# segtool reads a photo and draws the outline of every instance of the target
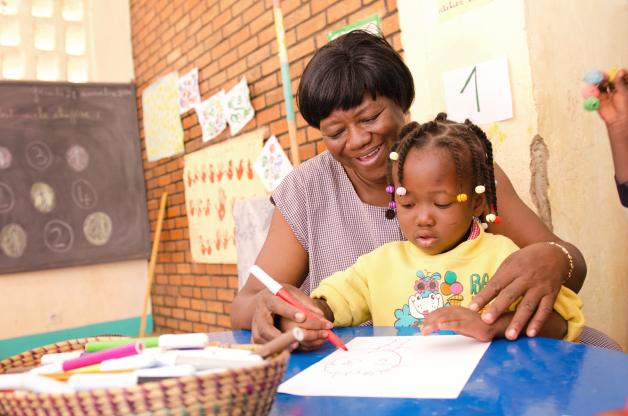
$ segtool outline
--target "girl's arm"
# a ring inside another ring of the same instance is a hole
[[[567,278],[570,268],[569,259],[561,249],[546,242],[555,242],[566,248],[573,258],[574,268],[572,276],[563,284],[577,293],[583,285],[587,269],[583,256],[575,246],[563,241],[553,233],[533,211],[520,199],[507,176],[499,166],[495,163],[495,175],[498,183],[497,188],[498,209],[502,222],[498,225],[493,223],[489,225],[489,232],[506,236],[515,242],[521,249],[509,256],[488,283],[469,305],[469,310],[478,311],[494,299],[483,314],[482,319],[488,324],[494,323],[519,297],[523,296],[520,307],[510,321],[507,330],[508,338],[516,339],[523,329],[530,337],[537,336],[551,314],[563,280]]]
[[[330,323],[324,320],[317,321],[306,318],[302,312],[273,294],[254,276],[250,275],[246,283],[233,302],[231,310],[231,325],[234,330],[246,329],[252,331],[252,343],[264,343],[281,334],[274,324],[275,314],[299,323],[299,327],[305,330],[305,341],[313,341],[327,335],[324,329]],[[316,306],[313,300],[298,289],[304,281],[308,272],[309,256],[294,234],[288,223],[276,206],[271,221],[268,235],[255,263],[263,270],[284,286],[299,302],[314,314],[323,317],[323,313]]]

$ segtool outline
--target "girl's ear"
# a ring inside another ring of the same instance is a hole
[[[473,191],[473,215],[478,218],[484,213],[487,206],[486,193],[477,194]]]

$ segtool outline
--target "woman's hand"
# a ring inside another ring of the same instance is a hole
[[[462,306],[450,306],[446,307],[442,307],[430,313],[421,325],[421,334],[424,336],[428,335],[435,330],[441,329],[446,330],[452,330],[459,334],[474,338],[480,341],[487,342],[493,340],[496,335],[496,326],[487,324],[481,319],[480,314]]]
[[[304,330],[305,339],[303,344],[309,347],[316,345],[315,340],[323,338],[319,345],[323,343],[327,334],[326,329],[331,329],[334,325],[325,319],[322,311],[318,309],[314,301],[297,288],[284,283],[283,288],[287,291],[310,312],[322,320],[318,321],[307,318],[304,313],[275,295],[267,289],[262,290],[251,300],[255,305],[251,328],[252,333],[251,338],[252,342],[258,344],[266,343],[281,334],[280,330],[275,327],[275,315],[283,328],[283,332],[297,325]],[[324,336],[320,336],[324,332]]]
[[[558,247],[545,243],[536,243],[528,246],[511,254],[500,266],[495,274],[488,283],[470,303],[469,309],[475,312],[479,311],[493,299],[495,299],[482,314],[481,319],[487,324],[493,324],[519,297],[524,296],[517,310],[505,333],[506,337],[511,340],[516,339],[527,324],[527,336],[532,337],[536,336],[552,313],[553,307],[561,287],[561,282],[568,276],[570,267],[567,256]],[[534,314],[533,320],[527,323]]]
[[[616,178],[618,183],[622,184],[628,181],[628,90],[626,83],[628,76],[626,69],[622,69],[616,75],[613,83],[605,82],[600,85],[600,105],[598,113],[607,126],[613,157]]]

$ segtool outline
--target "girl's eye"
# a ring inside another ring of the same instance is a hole
[[[435,204],[436,207],[440,209],[444,209],[449,207],[454,203],[448,203],[450,204],[445,204],[443,205],[439,204]]]
[[[415,205],[413,204],[400,204],[401,207],[405,209],[408,209],[413,207]]]

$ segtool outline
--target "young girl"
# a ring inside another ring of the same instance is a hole
[[[396,214],[407,241],[389,243],[359,258],[355,265],[324,280],[311,295],[328,320],[338,327],[358,325],[370,320],[377,326],[417,327],[425,336],[436,329],[447,329],[484,341],[504,336],[520,300],[514,302],[509,311],[491,325],[484,323],[479,314],[465,307],[489,281],[504,260],[518,248],[511,240],[503,236],[486,233],[478,217],[484,217],[485,221],[499,223],[491,144],[482,130],[468,121],[462,124],[448,120],[442,112],[432,121],[422,125],[414,122],[403,127],[398,142],[393,146],[388,165],[388,191],[393,197],[385,216],[391,220]],[[582,302],[574,292],[562,286],[550,318],[538,335],[572,341],[578,340],[584,321],[581,311]],[[282,330],[296,322],[282,321]],[[503,221],[517,221],[513,217]],[[572,262],[566,253],[565,260]]]

